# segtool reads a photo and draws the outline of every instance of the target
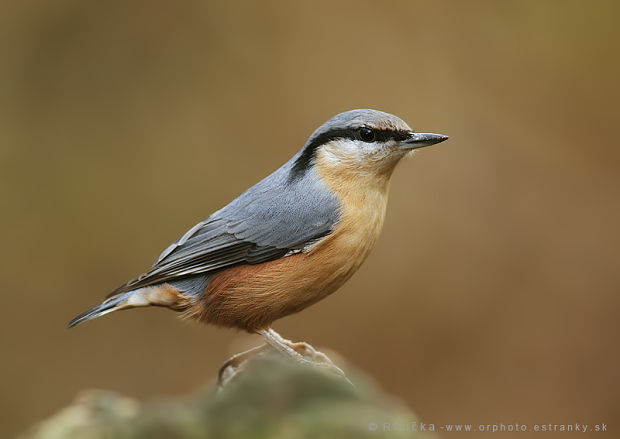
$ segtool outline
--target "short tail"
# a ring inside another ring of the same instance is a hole
[[[178,311],[184,311],[190,306],[194,298],[199,296],[204,292],[208,278],[204,275],[199,275],[183,280],[140,288],[112,296],[100,304],[74,318],[67,326],[70,328],[83,322],[120,310],[153,305],[166,307]]]
[[[131,295],[141,290],[135,290],[129,292],[120,294],[116,296],[111,297],[100,304],[79,315],[69,322],[68,327],[69,328],[73,327],[81,323],[107,314],[122,309],[132,308],[141,305],[129,304]],[[143,306],[148,305],[146,302]]]

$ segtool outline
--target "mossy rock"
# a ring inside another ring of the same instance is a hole
[[[143,403],[105,391],[88,391],[79,396],[74,403],[22,435],[19,439],[138,439],[145,438],[246,439],[250,438],[281,439],[312,438],[429,438],[428,434],[405,430],[415,422],[415,417],[400,403],[379,391],[369,380],[349,370],[348,374],[356,387],[343,380],[312,367],[299,365],[272,355],[254,360],[221,390],[212,390],[191,398],[161,400]],[[383,430],[388,424],[391,431]]]

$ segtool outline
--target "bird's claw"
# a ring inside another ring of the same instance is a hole
[[[260,333],[266,338],[267,343],[253,348],[247,351],[234,355],[223,364],[218,373],[217,385],[220,390],[233,379],[238,373],[242,371],[248,361],[256,357],[264,354],[267,350],[272,349],[286,357],[291,358],[299,364],[315,367],[337,376],[343,379],[352,385],[351,381],[347,378],[343,370],[336,366],[327,355],[317,350],[312,346],[305,342],[293,342],[282,337],[271,328]]]

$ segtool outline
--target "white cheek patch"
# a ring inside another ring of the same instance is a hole
[[[332,162],[366,163],[370,160],[380,160],[388,156],[391,150],[388,144],[373,142],[368,142],[356,141],[348,139],[335,140],[324,146],[325,156]]]
[[[338,140],[332,141],[330,146],[328,150],[329,155],[340,160],[362,160],[364,155],[362,149],[358,146],[358,142],[355,142],[349,139],[342,139]]]

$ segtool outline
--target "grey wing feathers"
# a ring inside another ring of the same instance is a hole
[[[307,245],[330,233],[339,216],[339,203],[337,198],[331,193],[314,172],[309,172],[302,178],[291,184],[287,182],[288,170],[293,160],[251,188],[229,204],[189,230],[182,238],[164,251],[150,271],[115,290],[112,295],[138,288],[192,275],[212,272],[227,267],[243,264],[255,264],[280,258],[292,252],[301,250]]]

